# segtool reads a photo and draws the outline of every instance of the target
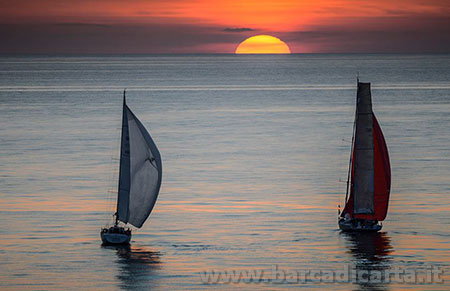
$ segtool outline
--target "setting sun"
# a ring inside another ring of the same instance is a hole
[[[290,49],[287,44],[278,38],[268,35],[259,35],[248,38],[239,44],[235,51],[236,54],[289,54],[291,53]]]

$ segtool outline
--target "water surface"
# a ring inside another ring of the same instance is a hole
[[[297,282],[223,283],[208,285],[202,282],[200,274],[205,271],[273,270],[274,266],[283,270],[340,270],[348,266],[356,270],[375,270],[447,268],[449,263],[450,181],[450,55],[314,55],[258,56],[210,55],[206,56],[0,57],[0,156],[0,219],[0,285],[2,289],[132,289],[153,288],[166,289],[237,288],[254,289],[315,288],[393,290],[402,288],[443,290],[450,288],[448,275],[444,274],[445,283],[428,285],[396,282],[361,282],[333,283],[316,280]],[[356,236],[341,234],[336,227],[337,205],[343,203],[353,121],[357,71],[362,81],[372,82],[374,110],[383,129],[390,151],[393,181],[389,213],[382,232],[374,235]],[[161,151],[164,176],[159,199],[147,223],[134,233],[131,248],[100,247],[99,229],[110,221],[115,208],[123,88],[127,88],[128,104],[149,130]]]

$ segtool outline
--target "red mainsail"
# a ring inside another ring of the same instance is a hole
[[[388,151],[382,131],[375,116],[372,111],[372,129],[373,151],[373,176],[369,177],[373,180],[373,192],[366,195],[373,195],[373,199],[369,199],[373,202],[373,213],[355,213],[354,209],[355,193],[354,176],[355,178],[355,144],[353,144],[352,159],[350,170],[350,183],[349,196],[341,216],[343,217],[348,213],[351,217],[361,219],[382,221],[386,218],[390,193],[391,179],[390,163]]]

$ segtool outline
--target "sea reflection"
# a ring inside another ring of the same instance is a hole
[[[360,289],[369,290],[387,290],[388,288],[389,280],[385,280],[383,271],[389,269],[391,265],[391,258],[390,254],[394,251],[391,244],[391,239],[386,232],[376,232],[356,233],[342,233],[346,238],[348,242],[347,246],[351,255],[353,256],[352,262],[357,274],[371,274],[375,276],[369,276],[363,275],[363,277],[358,276],[356,282]],[[376,275],[380,274],[381,278]],[[375,270],[379,272],[371,272]]]
[[[161,266],[161,253],[156,251],[151,251],[144,247],[139,247],[127,245],[128,246],[101,246],[104,248],[115,250],[118,257],[116,262],[119,269],[116,278],[119,279],[119,286],[124,289],[146,289],[158,286],[158,271]]]

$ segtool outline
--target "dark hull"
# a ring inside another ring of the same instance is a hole
[[[382,225],[378,224],[379,223],[369,224],[365,224],[364,221],[348,220],[343,219],[339,219],[338,224],[340,229],[345,232],[376,232],[381,230],[382,229]]]
[[[130,243],[131,237],[131,231],[129,230],[125,230],[124,228],[120,227],[111,227],[110,229],[106,228],[102,229],[101,233],[100,233],[103,244],[108,245],[126,245]]]

